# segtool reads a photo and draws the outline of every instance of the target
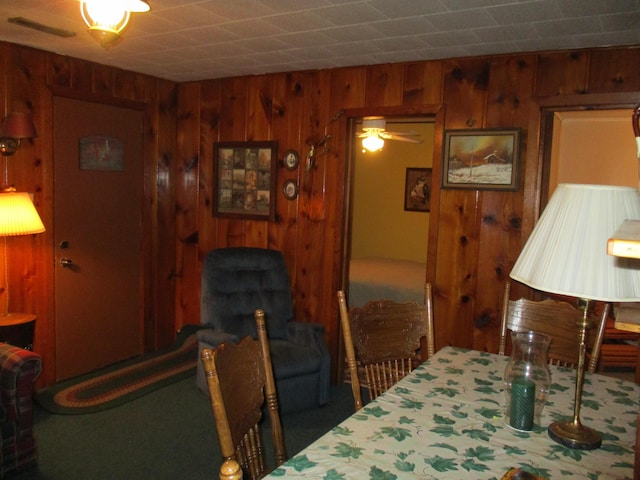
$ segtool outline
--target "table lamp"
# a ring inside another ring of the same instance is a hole
[[[559,184],[533,230],[510,273],[510,277],[537,290],[561,295],[578,297],[584,315],[578,325],[579,358],[576,373],[574,413],[572,420],[553,422],[548,429],[548,434],[554,441],[571,448],[590,450],[601,446],[601,437],[598,432],[582,424],[579,417],[583,382],[586,351],[585,338],[589,326],[588,313],[590,300],[609,302],[640,302],[640,269],[633,259],[619,258],[607,255],[607,239],[625,219],[640,219],[640,200],[637,189],[629,187],[571,184]]]
[[[5,307],[0,316],[8,317],[9,298],[6,237],[39,233],[44,232],[45,228],[37,212],[29,194],[22,192],[17,192],[13,189],[8,189],[0,193],[0,236],[4,237],[4,265],[5,287]]]

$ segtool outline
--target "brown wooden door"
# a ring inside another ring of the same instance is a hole
[[[135,110],[65,98],[54,97],[54,201],[56,380],[67,379],[140,354],[143,349],[141,235],[142,170],[142,113]]]

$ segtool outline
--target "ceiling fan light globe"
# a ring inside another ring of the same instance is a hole
[[[369,151],[374,152],[380,150],[384,145],[384,140],[376,135],[371,135],[363,138],[362,143],[363,147]]]

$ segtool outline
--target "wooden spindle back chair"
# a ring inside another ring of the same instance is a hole
[[[579,330],[578,323],[583,319],[583,311],[567,302],[550,299],[539,301],[534,301],[522,298],[517,300],[510,300],[511,281],[506,281],[502,310],[499,350],[498,354],[505,355],[508,331],[533,331],[546,334],[552,337],[548,355],[550,364],[573,368],[577,367],[579,354]],[[605,304],[599,316],[593,323],[593,327],[588,329],[586,338],[587,360],[586,370],[590,372],[596,372],[598,362],[609,310],[609,304]]]
[[[213,349],[203,349],[201,357],[204,368],[223,461],[234,460],[238,462],[246,479],[258,480],[267,474],[260,422],[262,417],[262,407],[266,404],[269,417],[275,453],[276,467],[285,462],[287,458],[278,408],[278,403],[264,318],[264,312],[259,308],[255,313],[258,335],[258,341],[248,336],[243,338],[237,343],[224,343]]]
[[[423,304],[415,302],[399,303],[388,300],[374,300],[359,308],[348,309],[344,291],[337,291],[346,357],[354,399],[355,411],[359,410],[363,405],[360,387],[359,366],[364,370],[365,385],[372,400],[403,378],[419,364],[435,353],[433,326],[433,311],[431,285],[427,283],[425,287],[425,300]]]

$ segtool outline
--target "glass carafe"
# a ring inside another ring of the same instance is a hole
[[[506,409],[505,413],[506,423],[517,430],[532,430],[534,425],[540,426],[541,414],[548,396],[551,383],[550,371],[548,365],[548,351],[551,339],[548,335],[530,331],[525,332],[512,332],[512,352],[504,373],[504,384],[506,399]]]

